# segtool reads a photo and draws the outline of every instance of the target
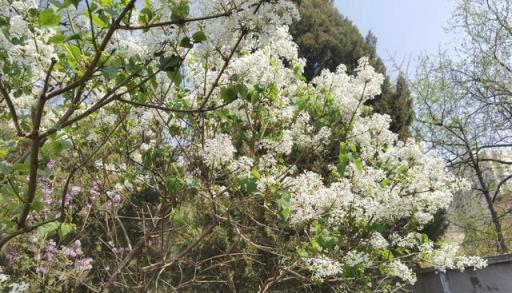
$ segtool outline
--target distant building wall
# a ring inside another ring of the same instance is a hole
[[[500,293],[512,293],[512,254],[488,257],[488,267],[480,270],[473,270],[471,267],[463,272],[456,270],[449,270],[445,273],[437,272],[431,269],[427,269],[423,270],[418,273],[418,280],[414,287],[413,293],[481,293],[485,292]]]

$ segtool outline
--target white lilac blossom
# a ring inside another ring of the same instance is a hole
[[[315,277],[322,279],[342,274],[342,264],[335,260],[324,257],[320,257],[318,258],[305,258],[304,260],[309,269],[314,273]]]
[[[347,253],[344,258],[344,264],[351,266],[362,265],[366,266],[370,264],[371,262],[370,256],[365,252],[352,250]]]
[[[8,275],[1,273],[0,274],[0,284],[4,283],[5,282],[10,279],[9,275]]]
[[[383,237],[381,233],[377,232],[374,232],[371,237],[369,241],[370,245],[377,249],[380,249],[388,247],[389,245],[388,241]]]
[[[298,224],[309,220],[314,219],[326,214],[335,216],[352,200],[352,192],[348,189],[349,185],[346,181],[333,184],[328,187],[324,186],[321,175],[312,172],[307,172],[293,179],[289,180],[288,183],[291,186],[289,190],[293,195],[290,200],[290,207],[293,212],[291,218],[291,222]]]
[[[217,165],[217,166],[225,164],[232,160],[236,151],[231,141],[231,137],[226,134],[217,134],[216,136],[210,139],[205,139],[204,149],[202,155],[205,162],[209,165]]]
[[[397,277],[408,283],[412,285],[416,282],[417,278],[414,272],[406,264],[402,263],[399,259],[396,259],[387,265],[387,267],[389,271],[389,275],[392,276]]]
[[[359,62],[359,64],[355,71],[357,73],[355,77],[349,76],[345,65],[339,65],[335,72],[331,72],[327,70],[323,70],[319,76],[313,79],[313,83],[316,84],[319,91],[330,92],[334,97],[334,101],[345,118],[349,120],[362,111],[365,102],[380,93],[383,80],[383,75],[376,72],[368,62],[368,58],[362,58]]]
[[[241,156],[232,162],[229,167],[230,171],[241,175],[241,176],[245,176],[249,174],[252,168],[254,163],[252,159],[246,156]]]
[[[29,283],[23,281],[18,283],[15,282],[10,284],[9,286],[10,290],[9,293],[23,293],[28,291],[30,286]]]
[[[443,245],[440,249],[434,250],[430,253],[434,254],[431,258],[431,265],[438,270],[443,271],[443,272],[447,269],[457,269],[463,271],[467,267],[473,267],[474,269],[478,269],[483,268],[487,266],[487,261],[481,258],[477,257],[459,256],[457,255],[458,247],[455,245],[446,244],[448,245]]]

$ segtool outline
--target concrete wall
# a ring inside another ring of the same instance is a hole
[[[456,270],[449,270],[445,273],[435,272],[431,269],[426,269],[418,272],[418,282],[414,285],[414,293],[478,293],[482,292],[505,293],[512,293],[512,254],[508,254],[488,258],[488,267],[480,270],[467,269],[463,272]]]

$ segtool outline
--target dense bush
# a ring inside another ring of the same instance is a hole
[[[461,182],[444,171],[443,161],[410,140],[403,143],[389,129],[390,117],[373,113],[364,103],[380,92],[383,75],[376,73],[363,57],[352,76],[341,66],[334,72],[324,71],[309,84],[302,76],[303,61],[297,57],[297,49],[287,31],[287,25],[298,15],[295,6],[287,1],[164,1],[106,0],[84,1],[22,1],[0,0],[1,111],[0,172],[0,244],[3,254],[0,286],[15,290],[79,291],[234,291],[249,292],[325,290],[385,292],[415,281],[414,266],[431,264],[439,268],[485,265],[482,259],[456,256],[453,246],[438,247],[420,232],[438,210],[446,208]]]

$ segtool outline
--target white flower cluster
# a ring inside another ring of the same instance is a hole
[[[320,279],[323,279],[327,277],[335,276],[341,274],[342,270],[342,265],[338,261],[325,257],[319,257],[317,258],[305,258],[304,260],[309,269],[313,272],[314,276]]]
[[[381,233],[377,232],[374,232],[371,237],[369,241],[370,245],[371,245],[376,249],[381,249],[385,248],[389,246],[389,242],[383,237]]]
[[[362,264],[363,265],[367,266],[371,264],[371,260],[370,255],[369,255],[365,252],[358,251],[354,250],[352,250],[347,253],[344,258],[344,263],[348,265],[349,266],[354,266]]]
[[[214,137],[209,139],[205,139],[204,148],[202,154],[203,159],[205,163],[211,166],[221,166],[233,160],[236,150],[233,145],[231,141],[231,137],[226,134],[218,134]]]
[[[3,274],[4,273],[0,273],[0,284],[4,283],[5,282],[9,279],[9,275]]]
[[[467,256],[457,256],[458,247],[454,245],[445,245],[439,249],[433,251],[430,260],[431,263],[434,268],[440,271],[446,271],[446,269],[456,269],[462,271],[467,267],[473,267],[474,269],[478,269],[483,268],[487,266],[487,261],[479,257]]]
[[[310,117],[308,113],[303,111],[298,114],[294,122],[290,127],[290,129],[283,130],[281,138],[279,141],[275,141],[267,139],[264,139],[259,142],[260,148],[271,151],[276,154],[283,154],[287,155],[290,154],[294,145],[304,148],[309,148],[309,151],[316,151],[321,150],[323,146],[327,143],[331,135],[331,130],[327,127],[323,127],[314,135],[314,128],[310,123]]]
[[[376,72],[369,64],[368,58],[365,57],[359,60],[359,64],[356,70],[356,76],[351,76],[347,74],[347,69],[345,65],[340,65],[334,73],[324,69],[319,76],[313,79],[313,83],[317,85],[317,88],[321,91],[328,92],[333,95],[335,103],[338,107],[346,121],[350,121],[350,119],[361,112],[365,102],[381,92],[381,85],[384,79],[383,75]]]
[[[27,282],[22,281],[20,282],[13,282],[6,287],[10,288],[9,293],[23,293],[28,291],[30,286]],[[1,285],[6,282],[10,279],[10,276],[2,273],[0,273],[0,283],[0,287],[2,287]],[[3,271],[1,269],[0,267],[0,272]]]
[[[390,276],[394,276],[399,278],[407,282],[412,285],[412,284],[416,283],[417,279],[416,275],[415,274],[406,264],[402,263],[399,259],[395,259],[390,263],[387,266],[389,273]]]
[[[288,181],[291,186],[289,190],[293,195],[290,200],[290,208],[293,212],[290,221],[294,224],[299,224],[319,217],[326,214],[334,213],[338,213],[345,208],[352,199],[352,195],[347,181],[335,183],[328,187],[324,186],[321,175],[308,171]]]
[[[242,156],[237,159],[232,161],[228,168],[232,172],[242,176],[246,176],[246,175],[250,174],[252,168],[254,163],[252,159],[246,156]]]
[[[23,293],[28,291],[30,286],[29,283],[22,281],[23,282],[15,283],[11,283],[9,286],[10,290],[9,293]]]

